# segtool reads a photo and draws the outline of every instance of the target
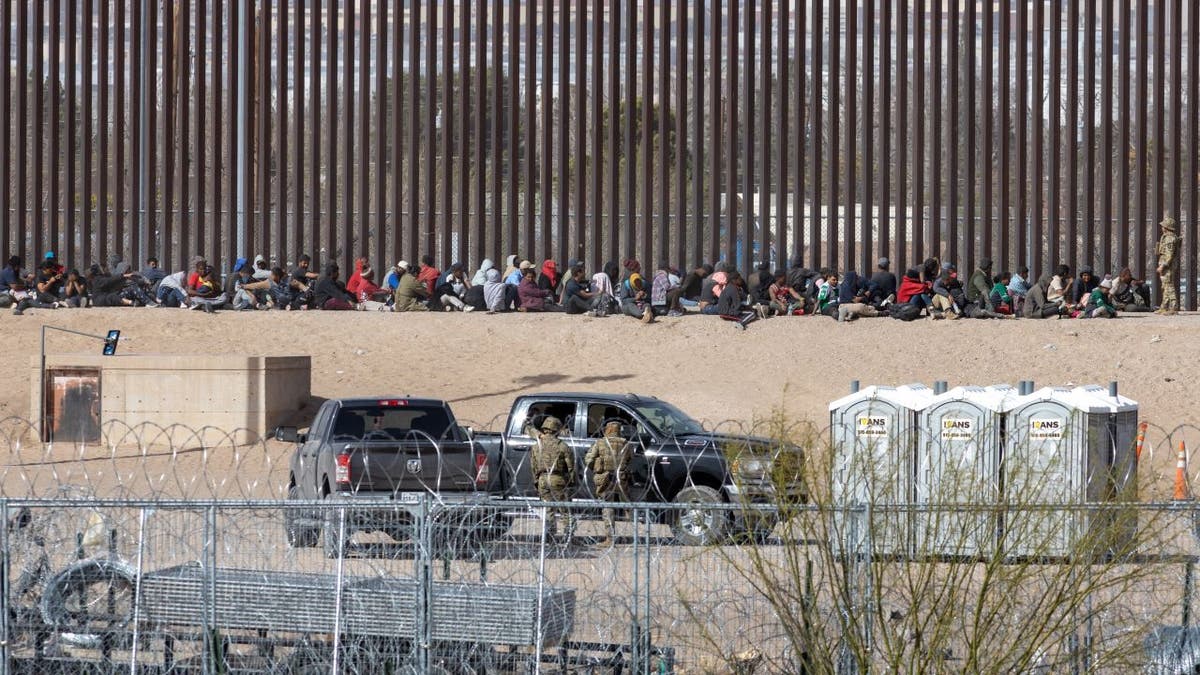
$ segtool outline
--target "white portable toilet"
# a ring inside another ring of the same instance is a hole
[[[830,403],[831,438],[834,455],[832,463],[831,498],[835,506],[870,508],[870,532],[874,553],[882,555],[907,555],[911,553],[911,525],[906,510],[885,508],[911,504],[914,498],[915,442],[918,435],[917,416],[934,397],[932,389],[920,384],[897,386],[870,386]],[[853,531],[843,514],[835,514],[834,547],[840,551],[843,543],[857,550],[867,534],[863,526]]]
[[[952,389],[934,398],[922,413],[920,427],[924,432],[917,445],[915,483],[916,502],[923,508],[913,518],[915,550],[916,555],[958,558],[974,558],[986,555],[997,545],[999,519],[994,507],[998,503],[1001,492],[999,466],[1002,443],[1004,411],[1009,403],[1017,397],[1017,391],[1009,385],[989,387],[964,386]]]
[[[1002,467],[1005,503],[1009,504],[1003,527],[1006,554],[1016,557],[1056,557],[1087,553],[1103,553],[1131,542],[1136,533],[1137,513],[1090,508],[1086,505],[1137,502],[1137,462],[1134,446],[1138,423],[1138,403],[1099,386],[1070,388],[1044,388],[1018,399],[1007,412],[1007,430]]]

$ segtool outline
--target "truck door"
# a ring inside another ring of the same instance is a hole
[[[608,422],[614,420],[620,422],[627,435],[627,440],[632,446],[632,454],[627,470],[628,481],[624,487],[628,501],[644,501],[652,481],[650,475],[650,466],[647,456],[647,450],[644,439],[650,438],[650,433],[632,412],[622,406],[611,403],[593,403],[588,406],[586,424],[586,439],[583,450],[584,454],[595,441],[603,436],[603,429]],[[589,472],[587,482],[590,496],[594,494],[594,481]]]
[[[557,417],[564,425],[559,437],[576,452],[576,476],[583,476],[582,454],[576,447],[578,417],[576,413],[577,403],[573,401],[528,399],[515,407],[509,421],[504,459],[507,474],[513,478],[512,497],[537,497],[530,462],[531,451],[537,442],[536,430],[547,416]]]

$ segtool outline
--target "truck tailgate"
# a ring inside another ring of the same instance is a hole
[[[366,441],[347,444],[340,454],[349,453],[349,479],[352,490],[358,492],[443,491],[472,491],[476,489],[476,455],[471,444],[462,442],[443,442],[435,444],[426,440],[400,441]]]

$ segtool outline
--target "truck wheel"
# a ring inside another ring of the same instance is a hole
[[[311,548],[317,546],[320,536],[320,528],[300,525],[297,520],[297,513],[290,508],[284,511],[284,523],[287,545],[292,548]],[[296,485],[291,485],[288,491],[288,500],[298,500]]]
[[[326,510],[322,532],[322,545],[324,554],[328,558],[335,559],[344,556],[350,546],[350,536],[348,531],[344,536],[339,537],[340,531],[340,523],[337,509],[330,508]]]
[[[701,485],[694,485],[683,489],[675,496],[674,503],[694,506],[675,511],[671,526],[676,541],[682,545],[699,546],[716,543],[724,539],[729,523],[729,514],[724,511],[704,507],[723,503],[722,497],[716,489]]]

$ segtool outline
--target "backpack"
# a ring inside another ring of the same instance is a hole
[[[914,304],[910,303],[894,304],[889,306],[892,318],[904,321],[913,321],[920,318],[921,308]]]

